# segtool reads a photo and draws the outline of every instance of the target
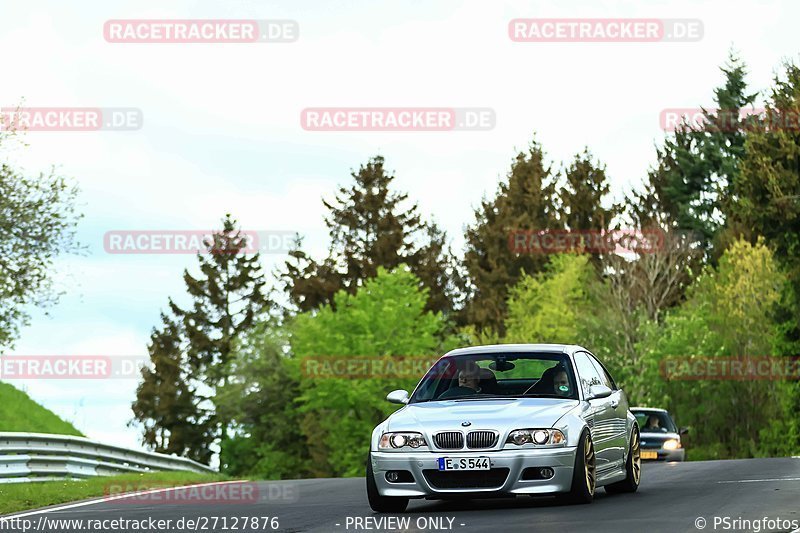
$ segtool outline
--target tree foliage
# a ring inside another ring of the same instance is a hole
[[[593,308],[591,300],[593,294],[590,284],[595,282],[596,275],[589,261],[588,256],[565,254],[553,257],[546,270],[534,275],[524,274],[518,283],[511,289],[508,304],[508,310],[506,342],[521,343],[540,343],[573,344],[575,338],[580,338],[585,330],[585,322]]]
[[[377,155],[351,174],[353,181],[349,186],[341,186],[332,201],[322,201],[328,213],[325,220],[331,240],[328,256],[320,261],[316,261],[302,250],[302,241],[298,240],[282,273],[284,288],[294,306],[301,311],[317,309],[324,305],[335,305],[334,296],[340,289],[352,294],[367,280],[374,278],[381,267],[391,270],[402,264],[408,265],[428,290],[429,300],[425,306],[430,310],[451,313],[456,300],[455,263],[446,242],[446,234],[432,222],[423,222],[415,204],[409,203],[407,194],[392,191],[392,186],[395,176],[386,171],[383,158]]]
[[[79,190],[67,178],[57,175],[54,170],[34,177],[28,176],[3,162],[0,166],[0,348],[12,346],[22,328],[30,322],[29,308],[34,307],[47,309],[58,301],[61,292],[54,283],[54,265],[57,258],[64,254],[81,252],[82,248],[76,240],[75,228],[81,216],[77,211],[76,202]]]
[[[558,208],[560,220],[567,229],[578,231],[602,231],[610,229],[615,219],[621,212],[621,206],[613,203],[607,207],[603,205],[610,196],[610,183],[607,177],[605,166],[595,161],[587,148],[582,153],[576,154],[573,160],[564,171],[564,185],[559,191],[560,202]]]
[[[209,463],[213,453],[208,444],[214,441],[213,415],[202,404],[202,399],[196,389],[196,385],[192,386],[188,363],[184,352],[180,325],[162,312],[162,327],[152,332],[148,349],[151,365],[142,369],[142,380],[137,387],[136,400],[132,406],[134,419],[142,425],[143,434],[142,442],[159,453],[182,455],[203,463]]]
[[[783,75],[776,78],[766,108],[766,116],[749,131],[739,174],[734,182],[730,211],[731,222],[726,233],[731,240],[743,236],[753,242],[762,235],[787,270],[792,285],[791,296],[782,307],[782,321],[793,320],[794,324],[787,327],[786,335],[794,350],[800,349],[800,323],[796,320],[800,302],[800,130],[797,125],[800,114],[800,67],[792,63],[786,63]]]
[[[228,382],[234,344],[238,336],[251,329],[258,318],[268,311],[271,305],[264,292],[265,281],[257,253],[249,257],[244,253],[247,243],[232,217],[228,214],[223,220],[223,226],[207,243],[210,254],[198,254],[200,276],[191,275],[187,269],[183,277],[192,304],[186,310],[170,299],[169,306],[172,316],[163,316],[164,327],[154,331],[148,349],[153,367],[142,371],[143,381],[137,390],[137,398],[133,405],[134,420],[144,426],[143,443],[154,448],[166,450],[207,462],[212,457],[211,445],[219,438],[226,438],[230,420],[224,419],[215,406],[215,392]],[[196,430],[186,429],[176,433],[175,428],[183,428],[187,420]],[[170,403],[179,406],[175,413],[168,412]]]
[[[222,442],[220,457],[221,469],[227,474],[237,476],[255,476],[268,479],[288,479],[307,476],[310,469],[306,447],[297,445],[303,440],[296,414],[297,402],[300,391],[300,382],[292,368],[286,330],[274,317],[260,322],[238,340],[231,363],[230,377],[226,385],[218,389],[215,401],[221,418],[232,421],[231,437]]]
[[[353,295],[343,290],[334,296],[335,309],[331,306],[298,315],[291,328],[291,346],[295,357],[297,375],[302,375],[305,363],[316,358],[365,356],[390,358],[400,356],[429,356],[434,360],[442,350],[452,347],[456,339],[449,339],[443,346],[440,340],[446,324],[441,314],[426,311],[427,291],[419,288],[419,280],[403,265],[390,272],[380,267],[375,278],[368,280]],[[418,378],[384,376],[372,378],[316,377],[312,374],[302,380],[299,401],[300,423],[304,436],[304,444],[311,456],[313,474],[319,476],[348,476],[361,475],[372,429],[397,408],[384,400],[387,393],[395,389],[412,390]]]
[[[673,361],[795,355],[800,347],[800,133],[792,127],[800,113],[800,69],[789,62],[770,93],[766,117],[742,119],[739,114],[756,101],[746,85],[746,66],[733,54],[722,70],[725,82],[713,92],[716,109],[705,110],[702,126],[683,124],[660,145],[643,189],[621,206],[612,202],[607,170],[586,148],[555,172],[535,140],[516,157],[493,197],[482,201],[466,231],[463,259],[455,261],[444,233],[434,222],[425,222],[407,195],[393,191],[394,176],[386,171],[382,157],[371,158],[324,206],[331,242],[327,257],[317,261],[304,252],[299,238],[280,275],[290,302],[281,318],[259,317],[269,304],[262,295],[264,283],[255,261],[241,258],[232,223],[225,226],[222,248],[234,253],[201,259],[201,277],[184,276],[194,306],[184,309],[169,301],[172,313],[152,335],[149,349],[153,366],[145,370],[134,410],[151,447],[207,461],[211,442],[220,442],[222,468],[231,475],[276,478],[361,475],[371,429],[395,409],[383,399],[391,389],[412,389],[424,370],[410,376],[316,375],[320,360],[349,362],[367,357],[386,363],[400,362],[402,356],[426,356],[433,360],[447,350],[465,343],[564,343],[585,345],[604,362],[633,403],[670,408],[680,424],[691,426],[689,458],[729,458],[800,453],[800,386],[797,381],[680,380],[665,370]],[[602,232],[622,225],[664,231],[653,249],[624,254],[521,254],[509,244],[514,230]],[[452,335],[453,317],[463,329]]]
[[[547,256],[540,254],[516,254],[509,245],[510,232],[516,230],[532,230],[559,229],[563,226],[559,220],[555,199],[557,192],[556,175],[545,161],[545,155],[540,145],[534,139],[525,151],[517,154],[506,180],[500,182],[496,195],[492,200],[484,199],[474,213],[475,221],[465,232],[466,248],[463,261],[468,283],[468,299],[465,309],[465,322],[476,326],[477,330],[494,330],[503,335],[508,288],[516,284],[522,274],[540,272],[547,263]]]
[[[757,93],[749,93],[746,82],[746,65],[732,52],[726,64],[720,68],[725,77],[725,83],[713,91],[716,108],[703,110],[701,124],[681,123],[656,151],[657,164],[649,173],[643,191],[635,194],[628,206],[634,222],[641,228],[661,227],[686,231],[705,250],[711,250],[725,221],[728,205],[732,198],[732,189],[739,173],[747,131],[752,120],[742,116],[742,111],[746,111],[754,104]]]
[[[669,362],[695,361],[702,358],[735,358],[743,356],[780,356],[776,349],[780,344],[780,330],[775,320],[775,311],[787,280],[771,252],[761,240],[754,246],[745,241],[737,241],[723,254],[717,268],[708,267],[692,286],[686,303],[669,314],[662,326],[651,322],[639,347],[650,363],[644,371],[649,377],[651,386],[642,400],[665,405],[680,416],[681,423],[693,427],[692,441],[698,455],[716,458],[750,457],[767,453],[784,453],[797,449],[799,442],[785,439],[791,435],[797,435],[797,428],[791,411],[785,410],[785,399],[791,395],[796,383],[776,381],[746,381],[703,379],[687,381],[666,379],[672,376],[666,369]],[[781,433],[784,439],[774,439]]]

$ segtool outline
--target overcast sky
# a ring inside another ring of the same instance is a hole
[[[663,134],[658,121],[661,109],[712,105],[713,88],[723,81],[718,69],[733,46],[748,63],[751,88],[767,88],[783,60],[798,58],[800,6],[796,1],[485,1],[389,2],[236,0],[148,2],[134,1],[2,1],[0,105],[102,107],[129,107],[141,110],[144,125],[136,131],[28,132],[25,149],[3,154],[31,175],[55,165],[61,174],[73,177],[81,188],[79,239],[89,247],[87,256],[62,258],[57,265],[58,282],[68,293],[47,317],[37,311],[12,353],[22,355],[73,354],[145,355],[148,336],[168,298],[183,295],[181,271],[197,262],[191,255],[110,255],[103,250],[103,234],[111,230],[216,228],[224,213],[233,213],[247,230],[293,230],[305,235],[308,248],[319,256],[327,247],[321,199],[349,180],[350,171],[379,153],[397,176],[395,183],[446,229],[460,252],[464,224],[472,221],[472,209],[507,172],[513,155],[530,141],[534,132],[556,165],[587,146],[606,166],[617,200],[641,183]],[[127,426],[136,384],[134,380],[81,381],[32,380],[12,382],[96,440],[139,447],[139,432]],[[214,44],[111,44],[103,38],[104,23],[111,19],[277,19],[297,21],[300,39],[290,43]],[[521,43],[510,40],[507,26],[513,18],[696,18],[703,22],[703,38],[695,42],[598,43]],[[476,107],[494,109],[497,125],[489,131],[324,132],[303,130],[299,118],[306,107]],[[269,270],[284,257],[272,254],[264,259]]]

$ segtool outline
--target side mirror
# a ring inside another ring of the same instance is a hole
[[[592,385],[590,388],[588,397],[585,399],[588,400],[599,399],[606,398],[612,395],[613,391],[608,387],[604,385]]]
[[[679,435],[685,435],[689,433],[689,428],[687,427],[683,427],[679,429]]]
[[[391,392],[386,396],[386,400],[392,403],[404,405],[408,403],[409,399],[409,395],[407,391],[401,389],[399,390],[395,390]]]

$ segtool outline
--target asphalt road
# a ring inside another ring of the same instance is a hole
[[[234,484],[214,487],[214,496],[181,494],[184,489],[140,497],[140,501],[118,500],[84,504],[78,507],[49,509],[14,515],[18,520],[27,519],[29,531],[75,531],[76,527],[53,523],[53,520],[173,520],[172,527],[153,527],[150,531],[285,531],[292,532],[413,531],[500,532],[511,531],[555,532],[596,531],[639,533],[698,531],[697,523],[707,531],[791,531],[800,526],[800,458],[645,464],[640,489],[636,494],[608,495],[601,489],[591,505],[559,505],[550,499],[521,498],[448,502],[412,500],[407,512],[396,515],[374,515],[367,504],[363,478],[262,482],[245,487]],[[136,526],[107,523],[100,531],[147,531]],[[12,525],[7,519],[0,531],[22,531],[22,521]],[[174,524],[181,518],[199,521],[194,524]],[[763,523],[765,519],[779,520],[783,523]],[[376,522],[391,516],[393,522]],[[714,522],[727,516],[730,522]],[[397,521],[408,519],[408,527]],[[742,520],[761,521],[748,524]]]

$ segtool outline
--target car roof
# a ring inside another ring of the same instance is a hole
[[[552,352],[571,354],[578,350],[586,350],[578,345],[552,344],[494,344],[492,345],[484,345],[455,349],[445,354],[444,357],[479,354],[512,352],[523,353],[554,353]]]

